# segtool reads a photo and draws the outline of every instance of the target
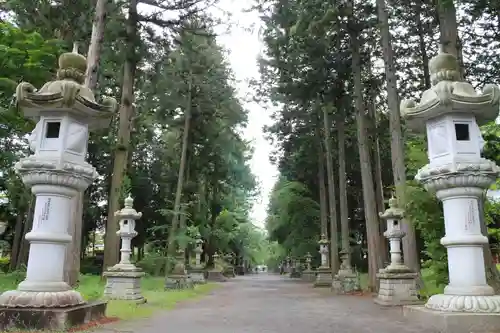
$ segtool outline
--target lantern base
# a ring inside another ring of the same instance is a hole
[[[207,275],[206,279],[207,281],[216,282],[226,282],[227,280],[227,278],[223,275],[221,271],[216,269],[212,269],[207,271]]]
[[[330,268],[328,267],[319,267],[317,270],[316,281],[315,279],[314,287],[325,288],[331,288],[332,282],[332,273]]]
[[[190,269],[189,269],[188,273],[190,281],[194,284],[204,284],[206,283],[204,270],[201,268],[192,268]]]
[[[236,277],[235,270],[233,266],[228,266],[224,268],[223,275],[226,277],[231,278]]]
[[[0,331],[4,332],[12,330],[33,330],[63,331],[69,328],[87,323],[104,317],[107,305],[106,301],[96,301],[91,303],[76,306],[61,308],[12,308],[0,307]]]
[[[333,279],[332,286],[332,291],[338,294],[345,294],[361,290],[359,276],[350,270],[340,270],[337,274]]]
[[[316,274],[314,271],[310,270],[306,270],[302,272],[301,280],[305,282],[314,282],[316,279]]]
[[[376,276],[379,280],[379,292],[377,296],[374,300],[375,303],[385,306],[396,306],[416,304],[422,303],[418,298],[417,294],[416,281],[419,274],[413,273],[393,273],[383,270]]]
[[[74,290],[58,291],[45,292],[37,291],[10,290],[3,293],[0,297],[0,306],[7,308],[61,308],[75,306],[85,304],[85,301],[79,292]]]
[[[136,269],[135,271],[107,271],[102,274],[108,279],[104,291],[104,296],[106,299],[121,300],[125,300],[137,303],[145,303],[146,299],[141,295],[141,279],[145,274],[141,271]]]
[[[405,317],[411,321],[425,325],[431,329],[443,333],[468,333],[472,332],[483,333],[495,332],[500,326],[500,313],[474,313],[437,311],[429,309],[422,305],[408,305],[403,307],[403,313]]]
[[[167,277],[165,281],[165,289],[168,290],[177,290],[190,289],[194,287],[193,282],[192,282],[187,274],[172,274],[168,276]]]

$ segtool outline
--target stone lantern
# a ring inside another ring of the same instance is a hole
[[[308,251],[305,257],[306,268],[302,273],[301,279],[306,282],[311,282],[315,281],[316,275],[314,271],[313,272],[311,264],[312,260],[312,256]]]
[[[171,289],[175,290],[180,289],[185,289],[192,288],[193,284],[189,277],[186,270],[185,263],[185,253],[184,249],[180,248],[177,251],[177,255],[175,259],[175,263],[174,267],[172,271],[165,280],[165,289]]]
[[[189,269],[189,275],[192,282],[196,284],[202,284],[206,283],[206,281],[204,275],[204,271],[203,267],[201,263],[201,255],[203,252],[203,240],[201,239],[201,235],[198,234],[195,243],[194,254],[195,252],[195,265]]]
[[[220,282],[226,282],[227,278],[223,275],[221,270],[216,266],[216,263],[219,258],[219,256],[217,252],[216,251],[213,255],[213,267],[207,270],[207,281]]]
[[[107,279],[106,286],[104,292],[104,296],[109,299],[116,299],[132,301],[139,303],[143,303],[147,300],[141,295],[140,281],[144,274],[141,269],[132,264],[130,260],[131,248],[131,240],[138,235],[135,229],[135,222],[142,217],[142,213],[136,211],[133,207],[133,200],[129,195],[124,201],[124,208],[114,213],[114,215],[119,221],[119,229],[116,233],[121,239],[121,258],[120,262],[112,267],[107,269],[103,274]]]
[[[72,289],[64,280],[64,264],[67,244],[73,240],[67,232],[71,218],[71,200],[80,192],[84,191],[98,175],[94,167],[85,161],[89,132],[93,130],[108,127],[117,105],[115,99],[106,99],[103,104],[96,103],[93,92],[83,85],[86,68],[86,59],[75,50],[71,53],[65,53],[60,56],[56,80],[48,82],[37,91],[31,84],[24,82],[19,84],[16,90],[17,105],[26,117],[34,120],[36,125],[29,138],[30,147],[34,153],[16,163],[14,167],[24,183],[36,197],[34,218],[31,231],[27,233],[25,238],[30,244],[26,278],[15,290],[7,291],[0,296],[1,316],[20,318],[18,308],[43,308],[41,316],[51,316],[55,314],[49,309],[65,309],[57,310],[59,322],[77,307],[86,303],[79,292]],[[46,323],[52,328],[59,328],[58,324],[40,319],[37,324],[26,325],[40,327]],[[79,324],[76,320],[65,324]],[[85,316],[79,316],[83,322]],[[99,305],[103,310],[106,305]],[[93,308],[94,313],[100,312]],[[92,306],[88,305],[89,312]]]
[[[344,249],[340,251],[341,264],[340,269],[334,277],[332,283],[332,291],[338,294],[350,293],[361,289],[359,275],[353,271],[350,262],[350,254]]]
[[[223,274],[227,277],[234,277],[236,276],[233,264],[234,258],[235,257],[233,253],[229,253],[224,256],[225,261],[227,265],[224,269]]]
[[[494,120],[498,115],[499,109],[500,89],[495,85],[486,85],[482,94],[476,92],[472,85],[461,80],[459,64],[456,58],[450,54],[440,53],[429,62],[429,68],[431,75],[432,87],[423,93],[420,103],[412,101],[403,101],[401,105],[401,114],[406,120],[407,126],[413,130],[427,133],[429,163],[419,170],[416,178],[429,192],[434,193],[443,204],[445,227],[445,234],[440,243],[447,248],[449,282],[443,293],[430,297],[424,308],[416,307],[408,308],[407,314],[434,316],[439,316],[439,321],[450,325],[449,330],[456,328],[455,332],[495,330],[500,326],[500,296],[496,296],[492,287],[487,284],[484,263],[483,247],[488,244],[488,238],[481,233],[481,222],[478,202],[483,199],[483,194],[496,180],[500,172],[500,168],[492,161],[481,158],[482,142],[481,134],[478,126]],[[453,319],[448,315],[454,313]]]
[[[320,248],[319,252],[321,256],[321,266],[317,270],[316,280],[314,284],[315,287],[331,287],[332,283],[331,269],[330,269],[328,261],[328,255],[329,251],[328,247],[329,243],[325,234],[322,234],[320,239],[318,243]]]
[[[381,269],[377,275],[380,284],[378,295],[374,300],[377,304],[395,306],[393,305],[415,304],[420,302],[417,296],[417,292],[416,281],[418,274],[411,271],[402,261],[401,244],[401,239],[405,236],[405,232],[401,228],[401,222],[404,216],[404,210],[397,207],[397,200],[393,196],[389,201],[389,208],[379,215],[381,219],[386,220],[387,228],[383,235],[389,240],[391,262],[385,269]]]

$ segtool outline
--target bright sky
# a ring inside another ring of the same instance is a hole
[[[228,27],[221,27],[215,31],[219,34],[218,41],[228,52],[228,59],[236,78],[238,94],[249,113],[249,122],[244,134],[246,139],[252,140],[255,150],[251,165],[252,170],[260,182],[261,196],[255,204],[252,212],[253,224],[263,228],[269,196],[278,174],[277,168],[270,163],[269,156],[272,149],[269,142],[264,139],[263,126],[271,124],[270,111],[263,108],[255,102],[245,102],[253,93],[252,89],[248,84],[248,80],[259,78],[257,58],[263,47],[259,37],[259,32],[261,24],[258,13],[254,12],[243,12],[254,4],[253,0],[221,0],[217,7],[223,10],[232,12],[232,22],[237,22],[237,25],[233,26],[227,31]]]

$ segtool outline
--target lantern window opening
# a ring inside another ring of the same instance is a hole
[[[124,220],[124,225],[128,225],[128,220]]]
[[[49,121],[51,122],[47,122],[46,125],[45,138],[51,139],[58,138],[59,138],[61,123],[58,121]]]
[[[394,220],[393,224],[394,222],[394,226],[398,226],[399,222],[399,220]]]
[[[470,139],[470,137],[469,124],[463,123],[455,123],[454,125],[455,129],[456,139],[458,141],[469,141]]]

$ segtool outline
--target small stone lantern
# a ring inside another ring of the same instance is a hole
[[[146,301],[141,293],[140,285],[140,281],[144,274],[141,269],[132,264],[130,260],[131,248],[131,240],[138,234],[135,230],[135,222],[142,217],[142,213],[136,211],[133,207],[133,200],[129,195],[124,201],[124,208],[114,213],[114,216],[119,219],[119,229],[116,233],[121,237],[121,258],[120,262],[112,267],[107,269],[103,274],[107,279],[106,286],[104,292],[104,296],[109,299],[115,299],[132,301],[138,303],[143,303]]]
[[[393,196],[389,201],[389,208],[382,213],[379,213],[380,218],[386,221],[387,227],[386,231],[384,232],[384,236],[389,240],[390,250],[390,264],[383,270],[394,272],[409,272],[409,268],[402,263],[401,242],[402,238],[405,236],[405,232],[401,228],[401,223],[405,211],[397,207],[397,200]]]
[[[401,230],[401,221],[404,216],[404,210],[397,207],[397,199],[393,197],[389,200],[389,208],[379,215],[382,219],[386,221],[387,229],[383,234],[389,241],[391,262],[385,269],[381,269],[377,275],[380,284],[378,295],[374,300],[377,304],[389,306],[416,304],[420,302],[417,295],[416,281],[418,274],[411,271],[402,261],[401,248],[401,239],[405,236],[405,232]]]
[[[220,257],[218,253],[216,252],[215,252],[212,257],[213,257],[213,267],[207,271],[207,281],[218,282],[226,282],[227,278],[223,275],[221,270],[220,269],[216,267],[216,262],[219,258]]]
[[[236,276],[233,264],[234,259],[234,255],[233,253],[229,253],[225,255],[224,258],[227,264],[223,272],[224,276],[229,277],[234,277]]]
[[[328,258],[329,250],[328,248],[329,242],[325,234],[322,234],[320,239],[318,243],[320,248],[319,252],[321,256],[321,266],[317,270],[316,280],[314,284],[315,287],[331,287],[332,283],[332,277],[331,270],[329,266]]]
[[[322,234],[321,237],[320,241],[318,243],[320,247],[319,252],[321,256],[321,266],[319,267],[328,268],[329,270],[328,255],[329,251],[328,246],[329,242],[327,239],[325,234]]]
[[[94,167],[85,161],[87,150],[89,131],[108,127],[117,105],[115,99],[106,99],[103,105],[96,103],[93,92],[83,85],[87,65],[85,57],[78,54],[76,48],[73,53],[65,53],[60,56],[56,80],[48,82],[37,91],[31,84],[24,82],[19,84],[16,90],[17,105],[26,117],[34,120],[36,125],[29,138],[30,147],[35,153],[16,163],[14,167],[24,183],[36,197],[34,218],[32,228],[24,237],[30,244],[26,276],[25,280],[19,284],[17,290],[6,291],[0,297],[0,306],[7,308],[63,308],[67,310],[86,303],[80,293],[70,287],[64,280],[64,265],[67,244],[72,241],[72,236],[68,234],[71,212],[72,199],[87,188],[98,175]],[[2,316],[8,321],[8,316],[21,317],[13,310],[8,313],[4,312]],[[47,312],[42,315],[53,315]]]
[[[486,85],[482,93],[478,93],[471,84],[462,80],[458,60],[453,55],[441,52],[429,62],[432,86],[424,92],[419,103],[406,100],[401,103],[401,116],[406,119],[407,126],[413,130],[427,133],[429,163],[419,170],[416,178],[429,192],[434,193],[443,204],[445,227],[445,234],[440,243],[447,248],[449,283],[442,293],[430,297],[421,313],[438,318],[433,320],[450,320],[444,313],[453,312],[457,314],[453,320],[458,323],[467,320],[467,332],[476,331],[489,331],[500,327],[500,296],[496,295],[493,288],[487,284],[484,261],[483,247],[488,244],[488,238],[481,233],[481,222],[478,200],[483,200],[483,194],[496,180],[500,173],[500,169],[494,162],[481,157],[482,141],[479,125],[495,120],[499,113],[500,97],[500,88],[495,85]],[[466,329],[457,325],[457,329]],[[458,319],[459,315],[465,319]]]
[[[312,261],[312,254],[311,256],[310,252],[307,252],[306,256],[305,254],[306,270],[308,271],[312,271],[311,263]]]
[[[195,263],[194,267],[190,267],[189,272],[189,276],[191,280],[194,284],[202,284],[206,283],[206,279],[205,281],[203,266],[201,264],[201,255],[203,252],[203,240],[201,239],[201,235],[198,234],[195,240],[195,245],[196,245],[194,249],[195,255]]]

